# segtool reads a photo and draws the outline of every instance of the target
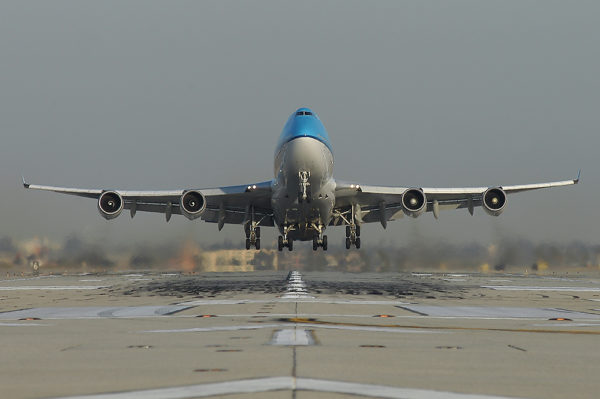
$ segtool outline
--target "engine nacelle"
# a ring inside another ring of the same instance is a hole
[[[123,199],[119,193],[115,191],[106,191],[101,194],[98,200],[98,209],[102,217],[108,220],[114,219],[120,215],[124,207],[124,203]]]
[[[494,188],[490,188],[485,191],[482,197],[482,205],[486,213],[493,216],[499,216],[504,210],[506,206],[507,201],[507,197],[505,192],[501,188],[498,187]]]
[[[184,192],[180,199],[180,204],[181,212],[187,219],[193,220],[201,216],[204,212],[206,208],[206,201],[204,196],[201,192],[193,190],[189,190]]]
[[[426,209],[427,202],[426,197],[424,193],[421,189],[416,188],[412,188],[405,191],[402,196],[402,205],[404,213],[415,218],[422,214]]]

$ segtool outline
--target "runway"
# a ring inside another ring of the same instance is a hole
[[[348,397],[381,398],[593,398],[600,390],[600,279],[598,275],[532,276],[500,274],[384,273],[362,274],[302,272],[211,273],[195,275],[164,273],[65,275],[0,280],[0,334],[2,341],[2,361],[0,365],[0,396],[8,398],[56,398],[121,399],[225,397],[230,398],[339,398]]]

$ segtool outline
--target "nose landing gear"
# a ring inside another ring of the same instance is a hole
[[[300,204],[304,202],[310,203],[312,195],[309,180],[310,176],[310,172],[304,171],[299,171],[299,182],[298,203]]]

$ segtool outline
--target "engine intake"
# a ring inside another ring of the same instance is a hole
[[[422,214],[426,209],[427,202],[426,197],[422,190],[416,188],[412,188],[405,191],[402,196],[402,203],[403,209],[406,214],[415,218]]]
[[[180,199],[181,212],[187,219],[193,220],[201,216],[204,212],[206,208],[206,203],[204,195],[200,191],[191,190],[183,193]]]
[[[482,205],[486,213],[493,216],[499,216],[504,210],[506,206],[507,199],[506,194],[501,188],[497,187],[495,188],[490,188],[484,192],[482,199]]]
[[[108,220],[114,219],[120,215],[124,207],[124,203],[123,199],[119,193],[115,191],[106,191],[101,194],[98,200],[98,209],[102,217]]]

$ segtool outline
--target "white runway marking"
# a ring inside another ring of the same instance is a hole
[[[583,292],[600,292],[600,287],[557,287],[535,286],[482,286],[482,288],[486,288],[495,290],[508,291],[560,291]]]
[[[288,277],[288,283],[286,288],[286,292],[280,297],[283,299],[294,299],[311,298],[315,298],[309,295],[306,289],[306,284],[302,280],[301,274],[296,271],[291,271]]]
[[[420,305],[406,305],[400,307],[402,308],[425,316],[440,317],[467,318],[494,318],[498,319],[517,318],[542,318],[547,319],[556,317],[584,319],[600,319],[600,315],[588,313],[572,311],[564,309],[548,308],[505,307],[488,307],[466,306],[442,306]]]
[[[6,286],[0,286],[0,291],[10,291],[33,290],[94,290],[102,288],[106,288],[110,286],[16,286],[12,287]]]
[[[307,330],[301,329],[283,329],[275,332],[272,339],[269,343],[270,345],[291,346],[304,346],[315,345],[315,340],[313,339],[312,332]]]
[[[76,319],[99,318],[131,318],[150,317],[165,316],[190,308],[187,306],[140,306],[136,307],[55,307],[26,309],[0,313],[0,319],[5,320],[12,320],[24,318],[57,319]]]
[[[306,378],[280,377],[264,378],[220,382],[168,388],[112,393],[63,397],[55,399],[184,399],[236,394],[258,393],[274,391],[303,391],[324,392],[390,399],[509,399],[505,397],[415,389],[411,389],[371,384],[350,383],[346,382]]]
[[[248,304],[271,303],[316,303],[337,304],[360,305],[389,305],[394,306],[410,304],[407,302],[398,301],[356,300],[346,300],[322,298],[288,298],[287,299],[279,298],[259,300],[239,299],[213,300],[197,300],[179,303],[182,305],[192,306],[213,305],[235,305]]]
[[[227,326],[201,327],[184,329],[154,330],[141,331],[147,333],[176,333],[199,332],[237,331],[238,330],[254,330],[274,328],[280,328],[285,329],[295,325],[292,323],[287,324],[265,324],[249,325]],[[420,329],[406,329],[398,327],[383,327],[332,325],[318,324],[302,323],[300,326],[304,328],[309,327],[315,329],[331,329],[340,330],[359,331],[382,332],[418,334],[441,333],[448,333],[444,332]]]

